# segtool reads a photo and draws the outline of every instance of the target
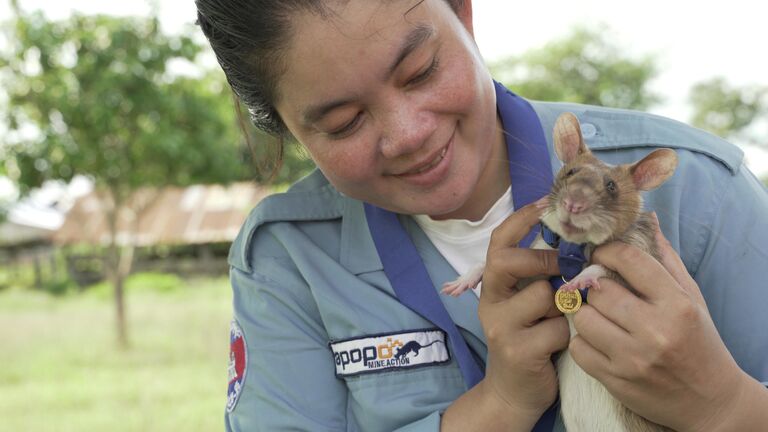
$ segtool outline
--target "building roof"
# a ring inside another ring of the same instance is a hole
[[[184,188],[172,187],[139,190],[130,199],[119,215],[117,241],[122,245],[147,246],[165,244],[195,244],[232,241],[252,208],[262,199],[271,193],[270,189],[248,182],[227,185],[197,185]],[[106,199],[104,194],[95,191],[78,199],[67,215],[63,225],[54,236],[54,241],[60,244],[77,244],[108,245],[109,233],[105,216],[110,200]]]
[[[0,223],[0,248],[19,246],[35,243],[49,241],[53,235],[54,231],[44,228],[17,223],[9,220]]]

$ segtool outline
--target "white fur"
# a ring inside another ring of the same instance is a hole
[[[580,368],[573,359],[567,349],[560,354],[557,364],[561,405],[561,413],[567,432],[631,432],[623,422],[621,414],[622,408],[612,395],[606,390],[604,386]],[[577,333],[574,327],[572,315],[566,315],[571,332],[573,338]]]
[[[595,222],[590,220],[589,216],[580,216],[576,217],[569,215],[571,218],[571,223],[580,228],[585,229],[585,232],[571,235],[567,238],[561,235],[568,242],[579,244],[589,243],[596,244],[601,244],[606,242],[611,235],[610,231],[604,231],[590,229]],[[559,208],[555,212],[550,211],[544,214],[541,219],[547,226],[551,227],[553,231],[560,233],[565,231],[562,226],[561,219],[567,219],[566,210]]]
[[[559,380],[560,408],[564,424],[568,432],[634,432],[627,427],[621,414],[624,409],[620,404],[605,388],[601,383],[586,373],[573,359],[567,349],[560,353],[556,366]],[[539,235],[532,244],[530,248],[541,249],[552,249]],[[573,323],[573,314],[566,314],[572,339],[577,333]]]

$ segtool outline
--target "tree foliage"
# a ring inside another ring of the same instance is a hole
[[[127,345],[123,298],[123,281],[129,270],[133,251],[130,243],[120,248],[116,240],[118,214],[126,210],[138,220],[142,209],[126,204],[138,188],[213,182],[223,183],[248,177],[249,170],[243,159],[242,141],[234,119],[232,102],[221,74],[205,73],[197,79],[177,72],[195,69],[194,60],[201,49],[189,35],[169,36],[160,31],[157,18],[131,18],[75,15],[65,21],[49,22],[40,12],[24,14],[15,6],[16,17],[7,28],[9,47],[0,57],[0,81],[7,92],[6,123],[9,131],[2,139],[0,153],[5,171],[24,193],[48,180],[69,180],[77,174],[89,176],[108,202],[104,212],[111,232],[107,256],[107,272],[114,285],[119,342]]]
[[[10,50],[2,56],[2,84],[8,93],[7,122],[10,132],[4,141],[6,171],[24,191],[51,179],[69,180],[78,173],[91,177],[98,187],[106,188],[123,197],[139,187],[170,184],[185,185],[194,182],[225,182],[247,176],[238,150],[239,140],[225,88],[217,76],[209,74],[200,79],[173,75],[169,69],[171,62],[190,67],[200,49],[189,36],[166,36],[159,31],[157,19],[121,18],[105,16],[75,16],[63,22],[49,22],[40,12],[18,17],[13,24]]]
[[[540,48],[531,50],[519,56],[510,57],[490,66],[493,75],[520,95],[530,99],[549,101],[563,101],[621,108],[645,109],[659,102],[660,98],[646,87],[657,72],[656,60],[651,56],[635,59],[624,55],[621,48],[608,39],[608,31],[604,29],[593,30],[577,27],[564,37],[553,41]]]
[[[761,140],[747,136],[747,129],[756,119],[763,118],[768,114],[768,87],[751,86],[733,87],[721,76],[696,84],[689,93],[689,99],[694,110],[691,120],[692,124],[722,137],[729,138],[738,138],[745,141],[768,147],[768,139]]]

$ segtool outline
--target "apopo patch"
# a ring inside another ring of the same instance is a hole
[[[344,377],[395,369],[403,369],[429,365],[446,363],[450,361],[450,356],[446,343],[446,334],[442,330],[434,329],[375,335],[371,335],[340,341],[331,342],[329,345],[333,353],[336,372],[337,377]]]

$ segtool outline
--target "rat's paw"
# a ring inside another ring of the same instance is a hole
[[[593,264],[586,268],[563,286],[563,289],[567,291],[572,291],[578,289],[585,289],[590,287],[596,289],[600,289],[598,278],[606,276],[606,270],[602,265]]]
[[[460,278],[454,281],[445,283],[442,288],[441,293],[456,297],[460,295],[467,290],[472,288],[470,284],[462,282]]]
[[[481,282],[484,269],[484,263],[481,263],[473,268],[468,272],[455,280],[444,284],[441,291],[442,293],[456,297],[468,290],[473,289]]]

